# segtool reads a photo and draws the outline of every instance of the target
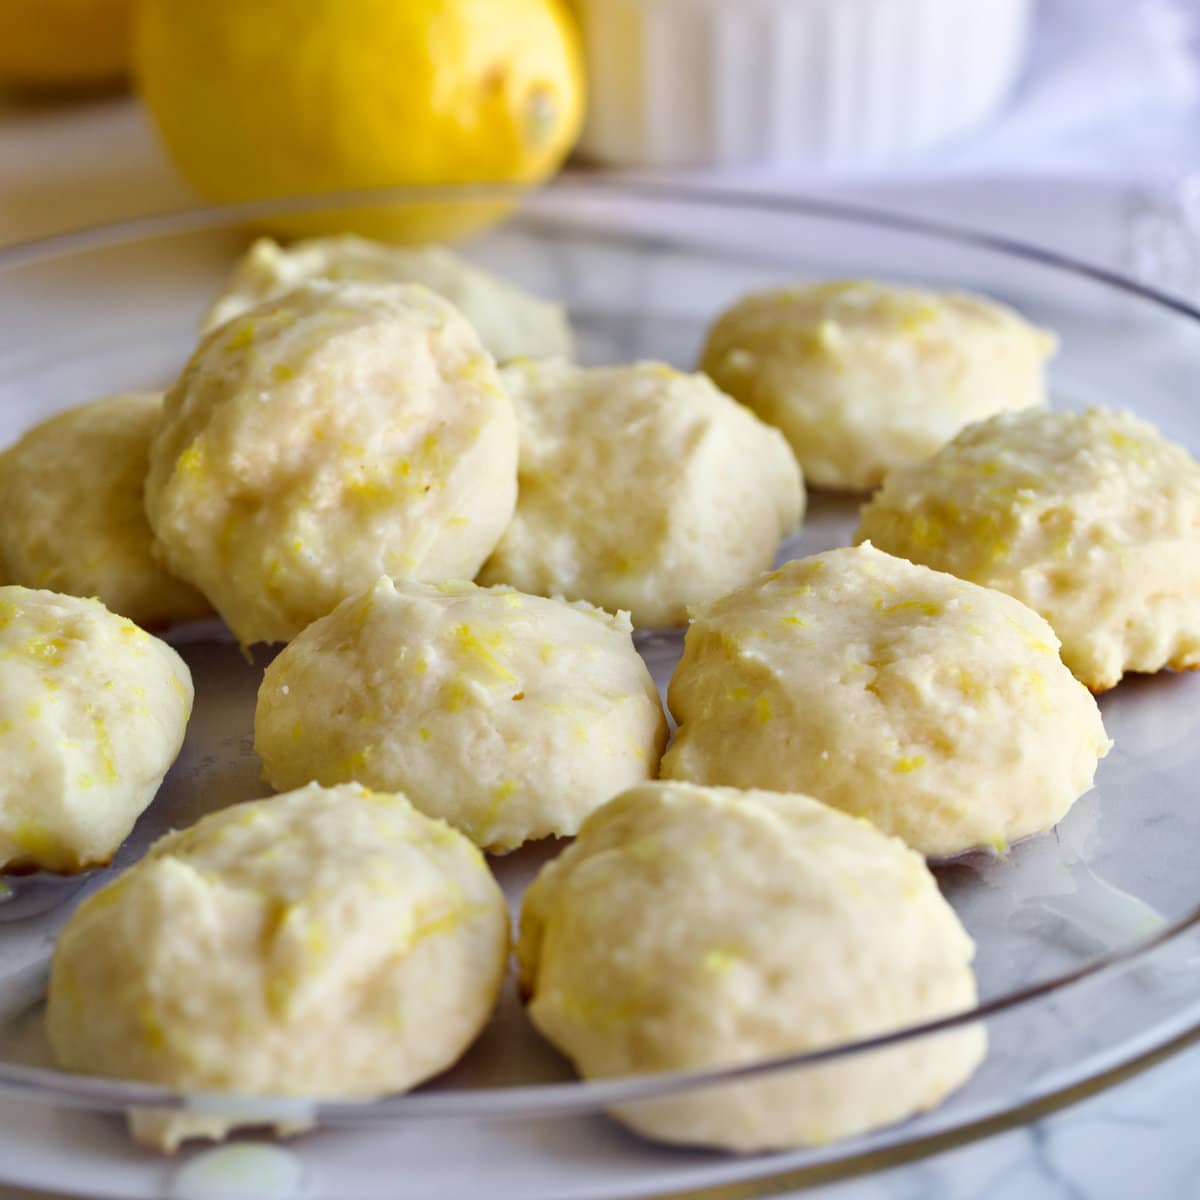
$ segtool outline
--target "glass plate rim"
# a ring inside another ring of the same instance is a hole
[[[587,1114],[618,1105],[668,1098],[701,1089],[765,1079],[783,1072],[839,1061],[961,1028],[1012,1012],[1044,997],[1126,969],[1200,925],[1200,906],[1148,937],[1091,959],[1077,968],[955,1014],[864,1039],[803,1052],[695,1071],[678,1071],[600,1079],[465,1089],[442,1092],[420,1090],[362,1099],[175,1089],[140,1082],[77,1074],[52,1069],[0,1064],[0,1095],[31,1099],[52,1099],[63,1106],[110,1111],[132,1108],[214,1114],[232,1110],[267,1123],[310,1115],[327,1124],[363,1124],[405,1119],[445,1119],[508,1120]]]
[[[252,225],[259,220],[333,210],[457,201],[505,201],[517,204],[537,198],[588,192],[693,206],[738,207],[765,213],[797,215],[886,229],[968,245],[1076,275],[1130,294],[1200,323],[1200,307],[1122,272],[1024,239],[989,232],[954,222],[804,193],[784,194],[704,183],[604,177],[574,168],[541,185],[488,182],[357,189],[264,198],[226,204],[196,205],[115,221],[103,222],[64,232],[0,245],[0,273],[94,250],[111,249],[130,242]],[[519,208],[498,223],[521,215]]]
[[[821,1049],[703,1070],[438,1092],[421,1090],[361,1100],[179,1089],[42,1068],[0,1064],[0,1096],[98,1111],[120,1112],[133,1107],[163,1111],[215,1112],[237,1110],[265,1123],[309,1115],[331,1125],[418,1119],[515,1119],[597,1112],[613,1105],[664,1098],[704,1088],[744,1082],[881,1049],[1000,1016],[1082,982],[1120,972],[1200,925],[1200,904],[1149,936],[1091,959],[1080,966],[944,1018]],[[0,284],[13,272],[79,255],[192,234],[243,229],[262,219],[323,211],[450,201],[524,201],[544,197],[596,194],[697,207],[728,208],[841,222],[969,246],[1054,270],[1129,294],[1200,325],[1200,307],[1122,273],[1030,242],[931,218],[803,194],[780,194],[696,183],[604,178],[581,171],[568,171],[542,187],[499,183],[446,184],[353,190],[269,198],[222,205],[201,205],[96,225],[0,247]],[[499,223],[531,215],[518,208]]]

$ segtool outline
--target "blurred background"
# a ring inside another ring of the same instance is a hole
[[[1200,2],[1188,0],[296,0],[0,0],[0,244],[151,212],[273,194],[478,179],[540,183],[565,169],[838,197],[1014,235],[1122,269],[1185,296],[1200,300]],[[452,237],[464,231],[434,226],[396,236]]]

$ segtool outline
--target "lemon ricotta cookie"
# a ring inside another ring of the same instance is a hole
[[[0,587],[0,835],[0,871],[44,870],[69,873],[108,863],[154,797],[181,747],[193,699],[191,673],[173,649],[96,601],[16,586]]]
[[[889,470],[928,458],[966,425],[998,412],[1042,405],[1045,399],[1044,364],[1056,345],[1054,336],[1029,324],[1012,309],[977,296],[901,288],[867,280],[809,284],[748,295],[717,319],[709,334],[700,365],[718,386],[785,433],[811,485],[857,491],[878,485]]]
[[[925,466],[896,472],[863,512],[858,534],[888,551],[1013,595],[1044,616],[1060,637],[1064,662],[1093,692],[1112,688],[1125,673],[1200,667],[1200,466],[1186,449],[1165,439],[1153,426],[1127,413],[1094,409],[1084,412],[1033,412],[999,417],[970,427]]]
[[[628,616],[499,588],[482,589],[468,583],[431,586],[385,579],[303,631],[268,668],[258,697],[254,739],[270,783],[281,790],[313,779],[327,785],[352,780],[383,789],[404,791],[421,811],[445,819],[489,851],[507,851],[528,840],[574,834],[585,816],[622,789],[655,776],[668,731],[660,700],[649,672],[633,646]]]
[[[587,370],[561,362],[512,364],[502,374],[515,402],[521,433],[519,498],[515,518],[481,574],[482,582],[511,584],[527,592],[587,600],[610,610],[630,610],[635,625],[647,627],[683,624],[688,606],[723,594],[771,564],[781,539],[799,524],[804,508],[803,480],[784,438],[720,392],[704,376],[684,374],[658,362]]]
[[[152,445],[145,501],[160,555],[169,568],[201,588],[242,643],[285,641],[383,574],[412,578],[472,577],[496,544],[513,511],[516,496],[517,432],[514,412],[493,363],[472,329],[449,303],[419,285],[338,284],[314,281],[247,312],[209,334],[166,397],[163,419]]]
[[[368,1097],[407,1089],[452,1065],[472,1042],[492,1012],[509,957],[509,917],[503,897],[478,850],[454,830],[417,812],[404,797],[348,786],[328,790],[313,785],[285,796],[231,806],[157,842],[142,861],[78,907],[57,939],[49,982],[47,1028],[58,1062],[69,1070],[181,1088],[283,1096]],[[236,1115],[139,1111],[130,1116],[136,1138],[170,1151],[189,1137],[220,1138],[249,1119]]]
[[[145,513],[143,495],[151,439],[160,418],[162,397],[156,393],[119,394],[60,413],[31,429],[0,456],[0,576],[7,583],[100,599],[108,608],[150,628],[203,617],[212,611],[199,592],[166,573],[151,555],[152,536]]]
[[[304,240],[285,248],[268,238],[258,239],[240,261],[226,287],[204,318],[206,332],[256,305],[314,279],[378,283],[414,283],[424,285],[454,304],[474,327],[485,347],[499,362],[518,357],[572,357],[573,339],[563,306],[538,299],[442,247],[403,248],[348,235]]]
[[[518,952],[522,986],[534,1024],[588,1079],[727,1067],[842,1045],[970,1010],[976,1002],[972,944],[921,858],[901,842],[803,795],[660,783],[633,788],[587,819],[575,843],[542,870],[523,901]],[[615,1115],[653,1139],[752,1151],[822,1143],[884,1125],[933,1106],[970,1076],[985,1052],[983,1028],[971,1026],[837,1062],[619,1108]]]
[[[798,559],[696,612],[668,696],[680,729],[662,764],[662,776],[701,783],[801,791],[873,823],[926,855],[942,857],[982,846],[1000,847],[1054,825],[1092,784],[1097,763],[1110,747],[1095,700],[1063,665],[1053,630],[1041,617],[1012,597],[885,554],[869,545]]]

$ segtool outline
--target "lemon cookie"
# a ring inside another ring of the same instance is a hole
[[[1184,448],[1164,439],[1153,426],[1127,413],[1093,409],[1084,413],[1034,412],[1002,416],[970,427],[926,465],[895,473],[863,512],[857,538],[869,538],[884,550],[1011,594],[1044,615],[1059,636],[1066,665],[1095,692],[1113,687],[1126,671],[1153,672],[1162,668],[1193,669],[1200,665],[1200,465]]]
[[[415,578],[472,577],[495,545],[513,512],[516,494],[517,432],[514,412],[492,361],[472,329],[448,302],[418,285],[336,284],[315,281],[251,310],[208,335],[166,397],[163,421],[152,444],[145,500],[160,552],[168,567],[202,589],[242,643],[284,641],[383,574]]]
[[[703,783],[802,791],[851,814],[863,816],[928,856],[946,856],[984,845],[1001,846],[1054,825],[1093,781],[1098,760],[1110,747],[1096,702],[1061,663],[1057,638],[1042,617],[1011,597],[888,555],[866,544],[795,561],[698,611],[687,633],[683,657],[670,684],[669,703],[680,729],[662,764],[662,776]]]
[[[0,870],[78,871],[108,862],[153,798],[182,745],[193,696],[190,672],[175,651],[131,622],[108,611],[99,601],[12,586],[0,587],[0,829]]]
[[[542,870],[524,899],[518,955],[533,1024],[589,1078],[729,1067],[846,1044],[970,1010],[976,1002],[972,944],[921,858],[897,840],[802,795],[661,783],[632,788],[587,820],[574,844]],[[751,1151],[825,1142],[878,1127],[932,1106],[969,1077],[985,1051],[983,1029],[966,1027],[838,1062],[620,1108],[616,1115],[654,1139]]]
[[[373,793],[354,785],[327,790],[313,785],[285,796],[231,806],[157,842],[142,861],[81,905],[62,930],[53,954],[46,1025],[57,1058],[65,1069],[180,1088],[289,1096],[364,1097],[407,1089],[451,1065],[476,1037],[494,1007],[508,957],[509,919],[503,896],[476,848],[448,826],[420,815],[402,796]],[[131,1115],[135,1137],[170,1151],[188,1137],[223,1137],[246,1118],[146,1111]]]
[[[470,263],[443,247],[403,248],[348,235],[300,241],[285,249],[269,238],[258,239],[239,262],[226,288],[205,317],[204,330],[212,329],[257,304],[314,279],[384,283],[414,283],[424,285],[454,304],[474,327],[485,347],[499,362],[518,357],[571,357],[573,350],[572,336],[563,306],[533,296]]]
[[[1009,308],[976,296],[901,288],[864,280],[804,285],[749,295],[721,316],[710,330],[701,365],[720,387],[785,433],[811,485],[854,490],[877,486],[889,470],[928,458],[967,424],[999,412],[1044,404],[1044,365],[1056,342],[1050,334],[1034,327]]]
[[[666,738],[666,723],[654,682],[632,643],[629,617],[500,588],[481,589],[467,583],[431,586],[385,579],[306,629],[268,668],[258,697],[254,740],[272,786],[284,789],[313,779],[328,785],[355,779],[375,788],[403,790],[424,813],[444,818],[487,849],[502,852],[531,839],[574,834],[585,816],[623,788],[654,777]]]
[[[659,363],[586,370],[560,362],[514,364],[502,373],[515,402],[521,430],[520,490],[516,516],[480,576],[485,583],[509,583],[527,592],[587,600],[610,610],[627,609],[638,627],[683,624],[688,606],[721,595],[771,565],[781,538],[797,527],[804,510],[804,491],[800,472],[783,438],[721,393],[703,376],[689,376]]]
[[[150,628],[206,616],[211,610],[201,594],[166,573],[151,555],[152,536],[145,513],[143,495],[150,441],[161,415],[161,394],[131,393],[117,395],[65,411],[34,427],[0,457],[0,578],[8,583],[97,598],[110,609]]]

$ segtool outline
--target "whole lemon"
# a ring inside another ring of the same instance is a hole
[[[562,0],[141,0],[135,40],[135,67],[139,87],[169,150],[186,177],[206,199],[219,202],[373,187],[490,181],[536,182],[553,172],[578,136],[583,108],[582,64],[576,26]],[[449,206],[422,204],[399,210],[339,212],[271,222],[286,232],[309,233],[348,229],[411,240],[452,235],[497,214],[496,204],[460,203]]]
[[[86,86],[114,81],[126,74],[129,63],[134,0],[0,0],[0,81],[24,87],[47,88]]]

